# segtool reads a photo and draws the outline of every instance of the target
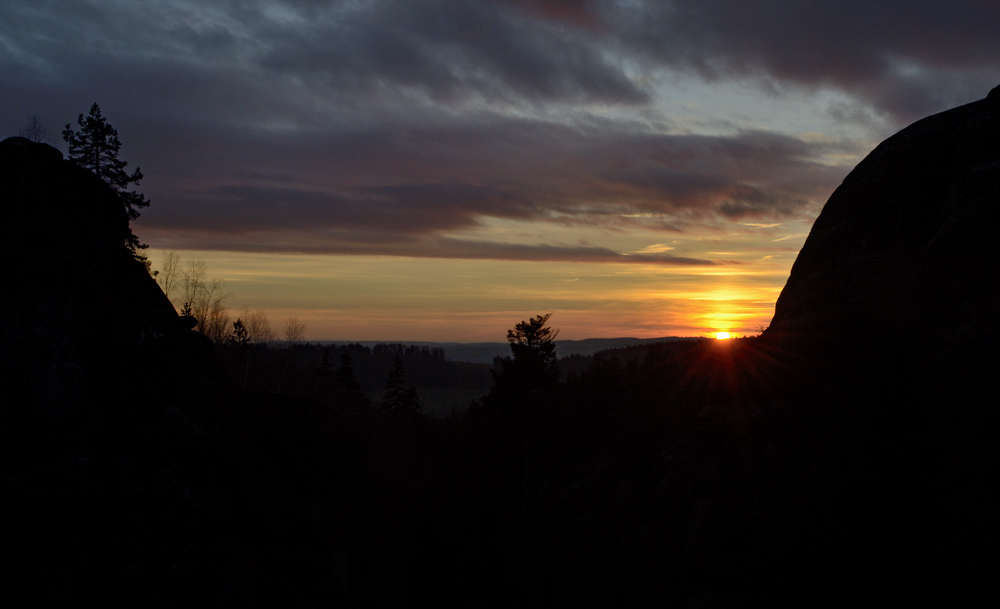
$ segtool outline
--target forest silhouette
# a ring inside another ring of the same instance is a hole
[[[4,572],[9,594],[41,604],[92,601],[129,606],[624,606],[693,607],[804,606],[832,602],[973,604],[997,594],[996,511],[998,322],[995,241],[981,232],[1000,214],[1000,92],[919,122],[877,147],[832,196],[794,267],[770,328],[757,337],[657,343],[560,360],[549,314],[510,322],[511,355],[492,366],[449,362],[438,349],[400,345],[320,345],[291,340],[252,340],[244,318],[213,341],[170,303],[126,238],[130,211],[104,181],[49,146],[16,137],[0,142],[0,195],[6,215],[2,273],[18,294],[3,299],[0,435],[5,548],[17,561]],[[464,401],[429,413],[430,395]],[[903,216],[894,193],[907,197]]]

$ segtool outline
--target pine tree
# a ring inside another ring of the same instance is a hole
[[[149,206],[149,200],[142,194],[129,188],[132,184],[138,185],[143,176],[138,166],[130,175],[126,170],[127,162],[118,158],[121,143],[116,129],[110,125],[101,114],[99,106],[94,102],[87,117],[82,114],[78,116],[79,131],[74,131],[68,123],[62,133],[63,139],[69,144],[69,159],[78,165],[89,170],[111,187],[125,208],[130,222],[140,216],[140,209]],[[148,260],[140,251],[148,246],[140,242],[129,226],[125,239],[125,244],[134,257],[150,268]]]
[[[341,357],[341,367],[337,370],[336,377],[338,384],[338,397],[342,400],[344,404],[355,407],[362,407],[370,405],[368,398],[362,391],[360,384],[355,375],[351,357],[349,353],[345,351]]]
[[[515,410],[523,411],[530,407],[539,394],[551,389],[558,381],[559,371],[554,342],[559,331],[546,325],[552,313],[539,315],[516,324],[515,327],[507,332],[507,339],[511,349],[512,355],[500,359],[497,366],[492,369],[494,384],[488,397],[488,401],[504,403]]]
[[[407,387],[405,383],[405,373],[403,364],[400,357],[396,356],[385,387],[381,407],[384,411],[395,412],[415,412],[420,411],[419,398],[415,387],[411,386]]]
[[[238,346],[244,346],[250,343],[249,333],[244,323],[241,318],[237,318],[235,322],[233,322],[233,328],[232,333],[229,339],[231,344]]]

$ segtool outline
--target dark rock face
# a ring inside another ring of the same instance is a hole
[[[994,233],[1000,219],[1000,86],[985,99],[920,120],[883,142],[847,176],[823,209],[797,259],[779,299],[767,336],[792,343],[803,341],[832,342],[919,334],[933,341],[968,344],[997,340],[1000,308],[1000,268],[996,265],[1000,244]]]
[[[100,180],[88,172],[63,159],[63,154],[51,146],[32,142],[24,138],[14,137],[0,142],[1,177],[0,188],[5,216],[4,231],[4,245],[9,249],[26,250],[33,253],[51,247],[70,249],[87,257],[107,255],[120,249],[120,236],[125,232],[128,220],[124,208],[115,202],[113,194]]]
[[[250,403],[234,389],[207,338],[191,331],[147,272],[125,247],[128,219],[114,192],[97,177],[66,160],[54,148],[17,137],[0,142],[0,206],[4,219],[0,241],[0,314],[6,325],[0,336],[0,500],[4,514],[0,537],[16,564],[4,572],[9,595],[32,599],[34,604],[75,604],[85,597],[116,606],[330,606],[344,600],[339,547],[325,531],[340,525],[334,517],[320,521],[315,512],[343,510],[339,496],[313,494],[308,505],[271,460],[264,446],[285,446],[275,432],[281,425],[258,426],[259,413],[280,410],[285,419],[316,417],[315,426],[339,432],[329,413],[292,398],[279,405],[262,397]],[[337,446],[331,435],[318,435],[330,446]],[[324,453],[323,463],[341,463]]]
[[[778,300],[774,318],[759,342],[782,366],[781,385],[789,389],[789,412],[774,418],[784,424],[799,416],[806,422],[783,440],[811,435],[809,453],[800,460],[814,464],[822,483],[803,493],[815,502],[800,524],[819,513],[828,521],[814,530],[838,531],[819,545],[830,555],[848,558],[848,569],[832,561],[826,567],[838,576],[869,577],[876,588],[913,599],[964,593],[971,599],[996,592],[996,558],[990,558],[1000,536],[992,490],[1000,457],[995,438],[1000,426],[1000,390],[995,380],[1000,361],[1000,241],[994,233],[1000,221],[1000,86],[985,99],[920,120],[883,142],[847,176],[818,217]],[[882,572],[888,563],[904,578]],[[776,402],[765,407],[776,414]]]
[[[140,308],[157,319],[157,324],[166,327],[180,327],[174,308],[153,280],[123,247],[124,236],[128,234],[128,218],[125,210],[111,189],[91,173],[64,159],[59,151],[45,144],[34,143],[22,138],[10,138],[0,143],[0,202],[5,220],[2,227],[3,272],[21,276],[33,288],[50,282],[49,292],[62,291],[69,300],[95,300],[100,306]]]
[[[63,408],[82,398],[82,387],[71,388],[87,379],[103,378],[102,383],[114,382],[106,376],[125,363],[144,339],[181,328],[181,321],[173,307],[146,270],[123,246],[129,219],[114,192],[97,177],[64,159],[57,149],[20,138],[10,138],[0,143],[0,206],[4,219],[0,241],[0,279],[10,292],[0,303],[0,313],[8,323],[0,345],[0,357],[6,389],[39,409]]]

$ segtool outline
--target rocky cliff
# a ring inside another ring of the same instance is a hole
[[[115,606],[293,606],[343,602],[341,547],[327,532],[342,521],[316,512],[341,513],[343,490],[331,468],[343,473],[336,451],[346,444],[330,412],[299,400],[240,395],[224,373],[210,341],[189,329],[146,270],[124,247],[129,218],[114,192],[95,176],[65,160],[57,149],[17,137],[0,142],[0,206],[4,219],[0,241],[0,280],[4,287],[0,316],[6,323],[0,339],[0,499],[4,515],[0,533],[6,555],[15,559],[2,573],[7,592],[21,603],[67,605],[87,601]],[[304,468],[290,444],[321,446],[318,469],[331,484],[305,499],[291,480]],[[283,436],[293,426],[326,430],[288,441]],[[291,453],[277,466],[274,453]]]
[[[61,152],[49,146],[16,137],[0,142],[0,204],[4,218],[0,240],[0,279],[7,288],[7,295],[0,303],[0,313],[7,322],[0,347],[0,362],[7,391],[38,411],[65,410],[84,398],[97,378],[106,386],[126,381],[119,372],[133,364],[137,348],[166,333],[176,338],[185,324],[143,266],[124,248],[124,237],[128,232],[128,216],[114,192],[93,174],[63,159]]]
[[[840,556],[825,566],[836,577],[865,578],[887,598],[939,598],[947,602],[995,595],[998,586],[993,551],[1000,538],[991,491],[1000,459],[995,438],[1000,425],[1000,390],[995,380],[1000,363],[1000,243],[995,233],[1000,217],[1000,90],[997,86],[985,99],[922,119],[881,143],[850,173],[832,195],[812,228],[777,302],[774,318],[758,344],[780,368],[778,385],[790,396],[787,410],[774,421],[808,421],[780,440],[787,446],[799,436],[810,455],[796,458],[810,464],[824,482],[802,496],[822,497],[799,522],[823,513],[829,521],[816,529],[841,530],[823,544],[829,556]],[[763,409],[776,414],[779,402],[770,402]]]
[[[893,339],[916,335],[941,343],[966,345],[996,342],[1000,325],[1000,271],[995,262],[1000,252],[1000,241],[994,234],[1000,218],[1000,86],[982,100],[922,119],[881,143],[846,178],[829,199],[810,232],[778,300],[768,336],[793,343]]]

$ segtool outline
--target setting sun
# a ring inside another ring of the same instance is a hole
[[[730,333],[726,332],[720,332],[716,333],[716,339],[719,340],[730,339],[731,337]]]

